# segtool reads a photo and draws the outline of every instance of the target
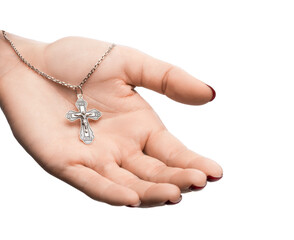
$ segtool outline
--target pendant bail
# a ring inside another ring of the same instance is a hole
[[[83,91],[81,86],[79,85],[77,86],[76,86],[75,90],[78,98],[81,99],[79,98],[83,98]],[[80,91],[81,92],[78,92],[78,88]]]

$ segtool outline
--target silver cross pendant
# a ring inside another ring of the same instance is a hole
[[[78,94],[78,99],[75,104],[77,108],[79,111],[78,112],[71,110],[66,114],[66,118],[71,121],[76,121],[74,120],[80,119],[81,124],[80,135],[80,139],[86,144],[91,144],[94,138],[94,134],[89,124],[88,119],[98,120],[101,116],[101,112],[95,109],[93,109],[89,111],[87,111],[87,103],[83,98],[81,94]]]

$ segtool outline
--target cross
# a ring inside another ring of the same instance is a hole
[[[83,96],[78,96],[78,100],[75,104],[77,108],[79,111],[78,112],[71,110],[66,114],[66,118],[71,121],[76,121],[74,120],[80,119],[81,123],[80,135],[80,139],[86,144],[90,144],[93,140],[94,138],[94,134],[89,124],[88,119],[98,120],[101,116],[101,112],[95,109],[93,109],[89,111],[87,111],[87,102],[81,97]]]

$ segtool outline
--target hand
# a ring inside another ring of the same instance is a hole
[[[76,94],[71,90],[44,79],[25,66],[17,57],[8,44],[1,38],[0,47],[5,57],[5,71],[0,72],[0,103],[16,138],[31,156],[48,172],[75,187],[94,199],[114,205],[150,206],[163,204],[168,201],[175,203],[181,200],[181,191],[187,191],[191,186],[205,187],[208,175],[211,179],[222,178],[222,169],[216,162],[195,153],[187,148],[167,130],[151,107],[135,90],[135,86],[142,86],[163,94],[181,103],[197,105],[206,103],[212,99],[214,93],[207,85],[191,76],[179,68],[153,58],[133,49],[117,45],[106,58],[84,86],[84,98],[88,103],[88,109],[95,108],[102,112],[102,117],[97,121],[89,121],[96,137],[91,145],[86,145],[79,140],[80,122],[68,122],[64,115],[70,110],[75,110]],[[94,40],[76,37],[69,37],[47,44],[26,39],[8,34],[25,58],[35,66],[46,73],[59,79],[77,85],[86,75],[110,44]]]

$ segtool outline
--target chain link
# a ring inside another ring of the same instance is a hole
[[[116,45],[115,44],[111,44],[107,50],[97,62],[91,70],[87,75],[81,82],[79,85],[73,85],[69,83],[59,80],[41,71],[28,62],[20,53],[15,46],[13,42],[9,39],[8,38],[6,33],[3,29],[2,31],[4,38],[8,41],[15,52],[22,62],[26,64],[27,66],[40,75],[45,78],[53,82],[61,85],[71,89],[77,92],[78,88],[82,94],[82,87],[91,76],[105,58],[111,51]]]

